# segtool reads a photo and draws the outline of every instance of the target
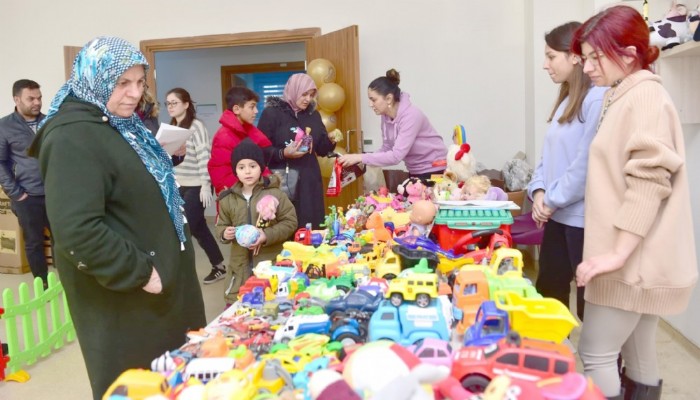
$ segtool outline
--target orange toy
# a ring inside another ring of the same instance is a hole
[[[198,357],[224,357],[228,355],[229,349],[228,345],[226,341],[221,332],[217,332],[215,336],[208,339],[202,342],[200,349],[198,353]]]
[[[383,220],[379,212],[374,211],[368,218],[366,225],[367,228],[374,230],[374,241],[388,242],[392,239],[392,235],[390,231],[384,225]]]

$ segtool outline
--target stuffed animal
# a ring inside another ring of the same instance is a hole
[[[500,188],[492,186],[488,177],[484,175],[474,175],[466,181],[461,190],[462,195],[460,199],[467,200],[488,200],[503,201],[508,200],[507,194]]]
[[[461,191],[457,182],[452,181],[446,177],[441,181],[436,183],[433,189],[433,200],[438,201],[461,200]]]
[[[424,200],[430,197],[430,188],[434,185],[434,181],[425,180],[413,177],[415,178],[409,178],[403,181],[397,188],[397,192],[405,197],[410,204],[420,200]]]
[[[275,219],[276,215],[276,211],[279,204],[279,200],[275,197],[271,195],[265,195],[257,202],[256,209],[258,213],[258,219],[256,225],[259,228],[264,228],[269,226],[270,222]]]
[[[673,0],[669,10],[662,20],[651,23],[650,28],[650,44],[654,45],[663,50],[669,49],[688,40],[692,34],[689,31],[688,19],[689,19],[687,7],[683,4],[678,4],[676,0]]]
[[[466,133],[463,125],[456,125],[453,131],[453,144],[448,148],[447,159],[447,165],[444,176],[455,182],[463,182],[471,176],[476,174],[476,159],[471,153],[471,147],[466,140]]]
[[[361,400],[361,398],[350,386],[337,371],[329,369],[323,369],[314,373],[310,378],[308,384],[308,388],[311,399],[316,400]]]
[[[435,218],[437,211],[436,205],[429,200],[420,200],[415,202],[410,213],[410,225],[407,234],[411,236],[426,236],[429,232],[429,228]]]
[[[384,222],[379,212],[375,210],[368,218],[366,224],[366,228],[374,230],[374,238],[376,241],[387,242],[391,240],[392,236],[391,231],[384,226]]]
[[[337,143],[343,140],[343,136],[342,132],[338,129],[337,128],[327,133],[330,140],[334,143]]]

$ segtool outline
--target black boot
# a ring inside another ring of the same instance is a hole
[[[661,398],[662,380],[659,380],[658,385],[654,386],[645,385],[632,380],[625,375],[622,375],[622,384],[624,396],[624,400],[658,400]]]

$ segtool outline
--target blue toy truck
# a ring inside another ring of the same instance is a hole
[[[467,329],[464,335],[464,346],[484,346],[495,343],[499,340],[507,335],[509,331],[509,317],[507,312],[498,308],[494,301],[483,301],[476,314],[474,323]]]
[[[371,317],[369,325],[369,341],[385,339],[390,340],[405,346],[412,345],[428,337],[450,341],[450,335],[447,322],[437,299],[432,299],[428,307],[419,307],[412,304],[404,303],[397,307],[393,306],[388,300],[383,301]]]

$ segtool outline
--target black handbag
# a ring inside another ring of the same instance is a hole
[[[286,167],[282,169],[271,169],[272,172],[277,175],[280,179],[280,188],[289,198],[291,200],[295,199],[299,178],[299,171],[286,165]]]

